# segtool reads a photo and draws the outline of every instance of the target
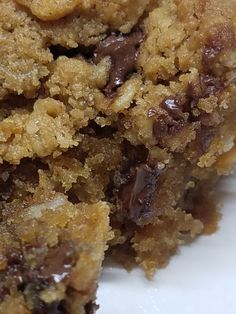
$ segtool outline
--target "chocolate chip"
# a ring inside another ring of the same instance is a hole
[[[55,302],[49,305],[43,303],[39,296],[41,291],[47,288],[51,284],[55,284],[67,279],[70,276],[72,268],[77,260],[77,253],[73,241],[65,241],[60,243],[55,247],[47,249],[46,247],[42,247],[22,246],[20,250],[11,249],[5,254],[8,260],[8,264],[5,270],[0,273],[0,292],[3,298],[12,291],[13,288],[23,292],[26,297],[29,298],[35,309],[33,313],[62,314],[66,313],[63,308],[62,304],[58,305]],[[32,262],[29,263],[28,257],[33,255],[32,254],[37,257],[36,259],[37,265],[32,264]]]
[[[71,272],[73,266],[76,261],[76,252],[74,247],[73,242],[67,241],[61,243],[56,247],[50,248],[48,253],[44,260],[43,264],[39,271],[39,277],[50,282],[58,283],[68,278]]]
[[[211,75],[201,75],[200,78],[200,84],[202,89],[203,97],[208,97],[211,95],[215,95],[220,91],[223,89],[223,84],[220,80],[220,79],[215,77]]]
[[[151,216],[154,210],[153,203],[158,183],[158,179],[162,171],[157,166],[151,167],[146,164],[141,164],[133,168],[132,167],[129,177],[128,182],[122,186],[119,194],[122,204],[123,208],[129,210],[129,218],[137,224],[140,224]]]
[[[203,98],[207,98],[211,96],[216,96],[217,98],[224,89],[224,85],[220,78],[215,77],[210,74],[204,74],[204,73],[199,76],[198,80],[194,83],[189,84],[186,92],[187,98],[187,103],[190,109],[189,110],[190,115],[189,116],[189,120],[192,122],[200,121],[202,126],[209,126],[207,127],[217,126],[220,122],[220,118],[217,112],[212,113],[214,114],[209,114],[202,110],[198,108],[199,114],[196,116],[193,115],[191,111],[192,109],[197,107],[199,100]]]
[[[215,136],[216,132],[215,128],[208,128],[202,127],[202,128],[199,135],[199,143],[203,154],[204,153],[209,149],[211,143]]]
[[[15,265],[13,266],[17,265],[21,265],[22,264],[24,259],[23,254],[19,251],[13,248],[11,248],[11,250],[10,248],[6,254],[7,259],[8,261],[8,265],[10,266]]]
[[[182,120],[183,118],[183,109],[182,105],[180,101],[177,97],[170,97],[166,98],[162,101],[161,106],[164,110],[166,110],[171,117],[175,120]]]
[[[166,121],[165,123],[165,118],[159,117],[159,119],[155,120],[153,124],[153,134],[154,136],[157,140],[159,143],[162,139],[162,138],[168,135],[168,125]]]
[[[165,146],[165,141],[166,137],[173,136],[174,136],[181,130],[182,130],[185,124],[184,120],[175,121],[175,120],[170,118],[166,116],[160,116],[154,121],[153,126],[153,134],[157,141],[160,146],[163,147]]]
[[[188,99],[189,97],[189,102],[190,102],[194,105],[190,107],[195,107],[195,106],[198,102],[200,98],[201,98],[203,94],[202,89],[200,84],[200,80],[196,80],[198,81],[195,83],[192,82],[188,84],[186,92]]]
[[[164,148],[166,137],[173,136],[175,135],[184,127],[186,118],[185,113],[187,110],[185,103],[179,97],[173,96],[169,96],[162,101],[160,105],[160,110],[153,108],[149,109],[147,114],[149,118],[154,117],[153,130],[153,134],[157,141],[160,146]]]
[[[219,53],[222,51],[223,47],[223,46],[221,43],[218,45],[213,41],[211,39],[205,47],[203,53],[203,64],[205,68],[205,70],[209,70],[211,64]]]
[[[211,72],[212,65],[217,56],[225,49],[235,44],[235,37],[233,29],[229,25],[225,24],[218,24],[212,32],[208,37],[203,52],[202,62],[204,69],[205,72],[207,73]]]
[[[85,305],[85,313],[88,314],[93,314],[98,310],[99,306],[93,302],[92,301],[88,303]]]
[[[95,53],[94,58],[94,62],[97,63],[102,59],[107,56],[111,57],[112,66],[110,75],[109,82],[104,91],[108,97],[113,97],[115,93],[117,88],[123,84],[127,78],[128,75],[135,71],[136,62],[138,54],[138,48],[143,40],[143,35],[141,31],[138,30],[128,35],[124,35],[122,34],[118,35],[113,34],[109,36],[104,40],[98,44]]]
[[[198,79],[196,83],[191,83],[188,85],[186,93],[189,100],[190,106],[192,108],[196,107],[197,104],[201,98],[207,98],[212,95],[216,95],[222,91],[224,87],[224,86],[220,79],[213,76],[214,75],[208,74],[201,74]]]
[[[6,271],[7,275],[13,278],[16,284],[16,285],[20,285],[24,282],[24,278],[25,264],[25,260],[23,255],[22,252],[19,251],[13,248],[12,248],[7,251],[6,255],[8,262],[7,261],[8,267],[7,265]]]
[[[24,284],[25,277],[25,273],[27,268],[26,266],[26,262],[23,254],[22,251],[15,248],[9,248],[6,253],[7,262],[7,266],[4,270],[0,272],[0,300],[4,300],[7,296],[11,294],[12,289],[20,289]]]

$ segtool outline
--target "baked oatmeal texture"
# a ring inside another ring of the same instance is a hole
[[[128,268],[138,264],[150,279],[158,268],[165,266],[180,244],[187,243],[202,233],[210,233],[216,230],[219,216],[208,196],[220,176],[231,174],[236,157],[236,0],[10,0],[0,0],[0,239],[0,314],[93,314],[97,308],[95,304],[99,276],[105,253]]]

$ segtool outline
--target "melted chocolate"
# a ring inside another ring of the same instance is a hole
[[[182,120],[183,118],[183,110],[182,105],[179,100],[175,97],[168,97],[162,101],[161,106],[164,110],[166,110],[169,115],[175,120]]]
[[[6,255],[8,261],[8,265],[10,266],[21,265],[23,263],[24,259],[23,254],[17,250],[12,248],[13,249],[9,249]]]
[[[93,314],[98,310],[99,306],[93,302],[92,301],[90,302],[89,303],[85,305],[85,313],[88,314]]]
[[[203,64],[205,68],[205,70],[209,70],[209,68],[212,62],[216,57],[222,50],[223,49],[223,45],[221,44],[217,45],[214,41],[210,40],[205,47],[203,53]]]
[[[191,83],[188,85],[187,92],[187,96],[189,100],[190,107],[192,108],[196,107],[197,104],[201,98],[207,98],[212,95],[216,95],[222,91],[224,87],[223,83],[217,78],[212,75],[208,74],[203,74],[199,76],[199,79],[196,84]]]
[[[119,34],[118,36],[114,34],[109,36],[104,40],[98,44],[95,52],[94,59],[95,63],[97,63],[106,56],[110,56],[112,62],[112,66],[110,75],[109,82],[104,91],[107,96],[112,97],[114,96],[116,89],[124,83],[128,75],[135,71],[136,62],[138,54],[138,48],[143,40],[143,35],[141,31],[136,31],[128,35]]]
[[[68,278],[70,274],[72,268],[75,262],[76,253],[74,248],[73,243],[68,241],[69,242],[63,242],[59,244],[59,246],[50,249],[45,259],[43,264],[40,269],[39,274],[40,278],[51,282],[58,283]]]
[[[215,128],[204,127],[204,125],[199,132],[198,137],[199,146],[201,150],[201,154],[203,154],[207,151],[210,146],[211,143],[215,136],[216,132]]]
[[[219,24],[215,30],[207,39],[204,50],[203,49],[202,65],[203,63],[205,73],[210,73],[211,71],[212,65],[217,56],[226,48],[231,46],[235,44],[235,37],[234,32],[229,25],[225,24]]]
[[[166,146],[164,145],[165,139],[163,139],[167,136],[173,136],[177,134],[184,126],[184,120],[177,121],[169,118],[165,116],[161,116],[156,119],[153,124],[153,134],[157,141],[161,146]]]
[[[200,83],[202,91],[202,97],[208,97],[211,95],[215,95],[223,89],[223,83],[217,78],[211,75],[201,75],[200,78]]]
[[[6,270],[7,275],[13,278],[16,283],[16,285],[20,285],[23,284],[24,280],[25,264],[25,260],[23,254],[19,251],[13,248],[11,249],[9,249],[6,255],[8,262],[8,266]]]
[[[184,112],[186,109],[183,102],[180,101],[178,97],[171,96],[164,99],[160,105],[161,108],[164,109],[164,112],[158,114],[157,110],[154,108],[149,109],[147,114],[149,118],[155,117],[153,125],[153,134],[157,141],[159,145],[164,146],[165,138],[167,136],[173,136],[179,132],[184,126],[185,122],[185,117]]]
[[[75,250],[73,242],[69,241],[63,241],[58,246],[49,249],[47,254],[44,258],[39,255],[39,265],[34,268],[28,263],[26,256],[31,254],[30,251],[33,250],[35,255],[37,248],[33,248],[29,246],[23,246],[21,250],[11,249],[7,252],[6,256],[8,260],[8,264],[6,268],[3,272],[0,272],[0,291],[2,300],[9,294],[13,287],[27,294],[30,290],[30,297],[35,309],[35,313],[65,314],[65,312],[60,304],[60,306],[55,303],[48,305],[43,303],[39,298],[40,291],[44,290],[46,288],[51,284],[55,284],[67,279],[70,276],[71,270],[77,259],[77,254]],[[11,277],[11,281],[7,280]],[[39,252],[42,252],[40,248]]]
[[[160,142],[162,141],[162,138],[168,135],[168,125],[166,121],[165,122],[165,117],[160,117],[154,121],[153,126],[153,134],[157,141]]]
[[[124,208],[129,210],[129,218],[137,224],[141,224],[145,220],[150,217],[154,210],[153,205],[155,194],[157,189],[158,181],[161,171],[157,166],[151,167],[146,164],[140,164],[131,170],[128,182],[121,188],[120,195],[121,201]]]

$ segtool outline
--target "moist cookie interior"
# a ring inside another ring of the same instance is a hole
[[[58,1],[54,0],[1,0],[0,6],[0,225],[0,313],[22,314],[39,313],[62,314],[93,314],[97,308],[95,301],[100,271],[105,254],[112,257],[128,269],[139,265],[150,279],[157,269],[165,266],[181,244],[189,243],[199,234],[216,232],[219,215],[212,199],[212,192],[218,179],[233,172],[236,155],[235,141],[236,135],[236,0],[131,0],[127,1],[75,0]]]

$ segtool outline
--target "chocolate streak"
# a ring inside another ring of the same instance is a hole
[[[165,146],[165,138],[169,136],[173,136],[175,135],[184,127],[185,123],[184,111],[184,107],[180,100],[176,97],[174,97],[170,96],[170,97],[164,99],[161,104],[160,107],[165,110],[165,112],[156,116],[156,118],[153,124],[153,134],[157,141],[160,146],[163,147]],[[150,118],[150,111],[149,113],[148,111],[148,115]],[[152,114],[153,112],[153,108],[151,112]],[[151,115],[151,116],[155,116],[156,115]]]
[[[31,291],[30,295],[31,301],[34,307],[32,311],[35,314],[62,314],[67,313],[62,302],[55,302],[48,304],[44,303],[39,297],[40,292],[49,286],[65,281],[70,277],[72,269],[78,258],[78,254],[75,248],[75,245],[73,241],[63,241],[53,248],[49,248],[45,257],[41,261],[39,257],[39,264],[34,268],[28,263],[27,258],[31,251],[36,249],[29,246],[22,246],[21,250],[9,249],[6,255],[8,261],[6,269],[0,273],[0,281],[2,284],[0,287],[0,299],[3,301],[7,296],[11,294],[11,287],[13,286],[25,294],[29,290]],[[8,278],[14,279],[9,283]]]
[[[120,197],[123,207],[124,208],[129,210],[129,218],[137,224],[141,224],[144,221],[150,217],[154,210],[153,205],[158,183],[158,179],[161,173],[161,171],[157,166],[151,167],[146,164],[141,164],[130,170],[131,172],[128,182],[124,185],[122,187],[120,191]]]
[[[137,50],[139,46],[143,40],[143,35],[141,31],[135,31],[128,35],[111,35],[97,45],[97,48],[94,55],[94,62],[97,63],[101,61],[105,56],[110,56],[112,62],[112,66],[110,75],[109,82],[104,91],[108,97],[113,97],[117,88],[122,85],[125,81],[128,75],[135,71],[136,62],[138,54]]]
[[[46,280],[51,283],[58,283],[66,279],[70,276],[71,271],[76,261],[76,254],[73,242],[66,241],[68,242],[63,242],[59,244],[59,246],[50,249],[44,261],[44,263],[41,267],[39,273],[39,278]]]

